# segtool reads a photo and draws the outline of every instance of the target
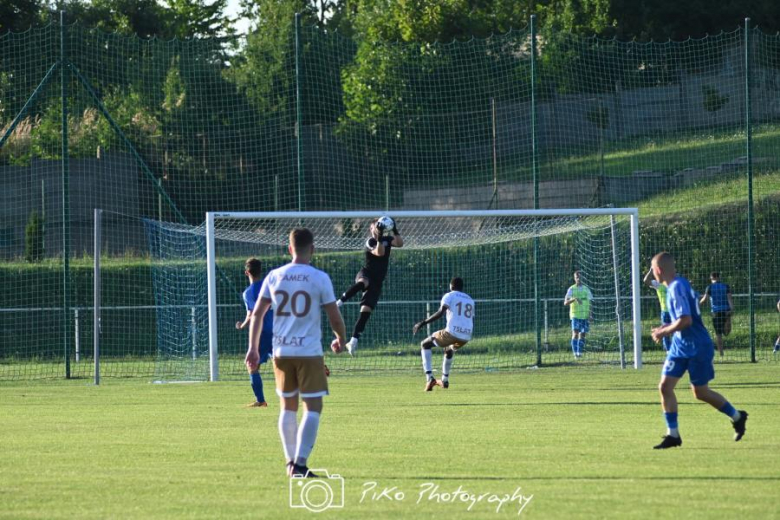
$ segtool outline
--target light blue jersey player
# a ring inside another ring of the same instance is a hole
[[[263,282],[261,262],[255,258],[250,258],[245,263],[245,275],[249,278],[250,284],[243,293],[243,299],[247,313],[244,321],[236,323],[236,329],[243,329],[249,324],[252,312],[258,299]],[[273,326],[273,311],[269,309],[264,318],[260,338],[259,354],[260,354],[259,364],[263,364],[271,358],[272,352]],[[258,369],[250,372],[250,381],[256,400],[247,407],[268,407],[264,397],[262,380]]]
[[[682,442],[678,428],[678,409],[675,386],[687,370],[693,393],[696,398],[709,404],[731,418],[735,432],[734,441],[739,441],[745,433],[746,421],[749,415],[744,410],[738,411],[720,394],[709,388],[708,384],[714,377],[714,345],[702,321],[697,295],[686,278],[677,275],[674,259],[670,254],[664,252],[654,256],[652,263],[653,273],[657,281],[667,286],[667,303],[672,323],[652,329],[652,339],[658,344],[664,337],[672,336],[672,342],[665,361],[659,386],[663,408],[668,430],[661,443],[653,449],[664,449],[681,446]]]

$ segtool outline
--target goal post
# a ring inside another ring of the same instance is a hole
[[[412,347],[422,338],[411,339],[411,332],[387,331],[389,319],[394,329],[411,329],[414,319],[424,318],[426,309],[435,310],[451,276],[466,276],[466,291],[476,299],[478,311],[472,351],[486,354],[481,358],[484,368],[535,364],[531,361],[518,361],[514,354],[537,350],[528,328],[542,327],[540,316],[530,321],[536,298],[544,298],[545,353],[554,362],[571,362],[566,356],[570,330],[562,301],[574,269],[584,269],[586,285],[594,284],[594,322],[587,349],[598,362],[626,363],[623,349],[621,307],[630,306],[630,319],[633,366],[638,369],[642,363],[638,209],[634,208],[431,211],[387,211],[398,223],[406,245],[390,259],[390,269],[378,307],[366,329],[376,329],[358,357],[343,361],[345,370],[385,366],[370,355],[396,356],[399,361],[386,363],[406,366],[399,359],[406,358],[410,367],[417,364]],[[337,296],[351,284],[362,262],[364,244],[371,220],[385,213],[385,210],[336,212],[207,212],[205,228],[207,272],[210,380],[219,379],[220,322],[225,333],[227,320],[219,315],[225,292],[219,288],[217,263],[230,256],[235,267],[249,256],[262,257],[265,272],[289,260],[286,249],[289,231],[296,226],[310,227],[315,235],[315,265],[330,273]],[[528,259],[534,237],[543,241],[544,254],[536,266]],[[359,295],[342,308],[349,333],[358,305]],[[362,365],[357,361],[361,355],[368,356]],[[542,277],[529,276],[532,271]],[[540,282],[541,287],[528,287]]]

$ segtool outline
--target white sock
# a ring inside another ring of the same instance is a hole
[[[282,409],[280,413],[278,425],[286,460],[293,461],[295,456],[296,444],[296,438],[298,429],[297,418],[297,412]]]
[[[423,368],[426,374],[430,377],[432,377],[432,349],[421,349],[422,361]]]
[[[320,412],[306,411],[303,415],[298,432],[297,447],[295,455],[295,463],[301,465],[305,465],[308,458],[314,446],[316,440],[320,418]]]
[[[677,438],[679,438],[680,437],[678,428],[667,428],[668,431],[667,435]]]
[[[454,358],[454,356],[450,358],[448,358],[445,356],[443,360],[442,371],[442,379],[444,380],[448,380],[448,378],[452,365]]]

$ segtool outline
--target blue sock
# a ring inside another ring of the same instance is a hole
[[[719,410],[722,413],[733,419],[737,414],[737,412],[735,408],[727,401],[726,402]]]
[[[257,402],[265,402],[263,390],[262,380],[259,372],[255,372],[250,374],[250,378],[252,389],[256,398]]]
[[[664,415],[667,426],[670,429],[678,429],[678,412],[665,412]]]
[[[576,354],[578,353],[577,346],[578,344],[576,339],[572,339],[571,342],[572,353]]]
[[[578,345],[578,350],[580,353],[584,352],[585,343],[585,339],[580,339]]]

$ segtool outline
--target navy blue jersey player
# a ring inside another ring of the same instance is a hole
[[[389,259],[392,248],[403,246],[403,240],[394,221],[388,217],[380,217],[372,222],[370,226],[370,235],[365,244],[365,264],[358,273],[354,283],[336,302],[339,307],[357,293],[362,292],[360,303],[360,315],[353,329],[352,336],[346,346],[350,355],[354,355],[358,345],[358,341],[373,311],[376,307],[381,294],[382,286],[388,271]]]
[[[687,279],[677,274],[674,259],[669,253],[664,252],[656,255],[652,261],[653,274],[658,282],[668,287],[667,303],[672,323],[652,329],[652,339],[658,344],[664,337],[672,335],[672,342],[665,361],[659,386],[663,409],[668,429],[667,434],[654,449],[664,449],[683,445],[679,432],[677,416],[678,409],[675,386],[687,370],[693,393],[696,398],[709,404],[731,418],[735,432],[734,441],[739,441],[745,433],[746,421],[749,415],[744,410],[738,411],[720,394],[709,388],[708,384],[714,377],[714,346],[709,334],[703,324],[696,295]]]
[[[723,337],[729,335],[731,331],[731,316],[734,308],[731,290],[728,285],[720,281],[720,275],[717,271],[710,274],[711,283],[706,289],[704,294],[699,301],[700,305],[704,305],[709,297],[710,302],[713,327],[715,331],[715,340],[720,356],[723,356],[724,348],[724,342]]]
[[[265,315],[262,326],[262,331],[260,337],[259,353],[260,357],[257,369],[249,370],[251,385],[255,398],[255,402],[249,404],[248,407],[268,407],[264,397],[262,381],[259,371],[259,365],[268,361],[272,354],[273,320],[273,311],[269,310]],[[249,324],[252,312],[259,296],[263,281],[261,261],[255,258],[250,258],[245,263],[245,274],[249,280],[250,284],[243,293],[243,299],[247,313],[245,319],[241,322],[236,322],[236,329],[243,329]]]

